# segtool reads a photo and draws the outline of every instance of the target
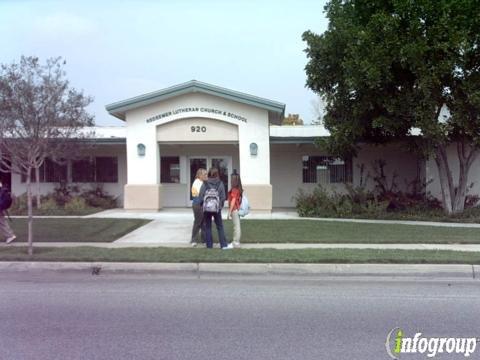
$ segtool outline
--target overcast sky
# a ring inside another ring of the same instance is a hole
[[[0,0],[0,63],[10,63],[19,59],[21,55],[35,55],[44,60],[49,57],[61,56],[65,58],[67,75],[73,86],[94,97],[95,101],[89,109],[95,116],[97,125],[122,125],[122,122],[110,116],[103,107],[107,104],[188,81],[193,79],[285,103],[287,113],[299,113],[307,124],[316,117],[311,104],[317,96],[305,88],[306,77],[304,68],[307,61],[301,36],[305,29],[320,33],[328,27],[323,11],[324,1],[303,0],[283,1],[172,0],[168,1],[46,1]]]

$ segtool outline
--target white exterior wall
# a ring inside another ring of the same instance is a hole
[[[124,186],[126,184],[127,176],[126,151],[125,145],[121,144],[110,145],[99,145],[94,147],[85,154],[85,156],[108,156],[117,157],[118,165],[118,183],[101,183],[105,191],[109,194],[117,198],[117,202],[119,206],[123,206]],[[21,176],[17,174],[12,174],[12,192],[16,197],[26,193],[26,183],[21,183]],[[40,183],[40,191],[41,195],[46,195],[53,192],[58,183]],[[77,185],[81,191],[84,190],[89,190],[97,183],[69,183],[69,185]],[[33,193],[36,194],[37,185],[33,183]]]
[[[303,183],[302,175],[303,169],[302,156],[306,155],[315,156],[313,155],[324,156],[328,155],[317,148],[312,144],[271,144],[271,174],[273,193],[273,207],[291,207],[295,206],[294,197],[299,189],[303,189],[309,193],[318,185],[314,183]],[[367,188],[372,190],[375,185],[373,179],[374,174],[373,169],[373,162],[378,159],[382,159],[386,160],[386,164],[385,169],[389,184],[395,171],[399,174],[396,181],[400,189],[406,190],[406,183],[410,182],[416,178],[419,165],[421,173],[423,168],[422,163],[418,163],[416,155],[406,152],[398,145],[393,145],[378,147],[368,145],[361,148],[357,158],[353,158],[353,181],[354,185],[359,185],[360,181],[360,171],[358,167],[363,163],[364,165],[364,176],[371,175],[366,183]],[[344,192],[345,188],[343,184],[339,183],[337,184],[325,184],[325,188],[331,191]]]
[[[427,190],[430,194],[440,200],[442,199],[440,183],[437,166],[434,159],[430,158],[426,163],[426,168]],[[468,191],[468,195],[480,195],[480,156],[472,165],[469,173],[468,184],[474,184]],[[456,147],[454,145],[447,148],[447,154],[450,168],[452,172],[455,184],[458,185],[459,171],[459,165]]]
[[[128,184],[160,184],[160,153],[157,144],[157,127],[170,122],[182,119],[193,118],[198,124],[198,119],[212,119],[229,123],[238,126],[239,150],[239,159],[243,175],[242,180],[244,184],[270,184],[270,163],[269,140],[268,112],[265,110],[217,97],[201,93],[193,93],[175,97],[161,102],[126,112],[127,138]],[[248,120],[244,122],[224,115],[198,111],[194,112],[173,114],[164,118],[146,123],[147,119],[176,109],[187,108],[212,108],[237,114]],[[137,153],[137,146],[140,142],[146,146],[146,156],[140,157]],[[251,156],[249,145],[253,142],[258,144],[258,156]]]

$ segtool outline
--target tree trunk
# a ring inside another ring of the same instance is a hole
[[[458,182],[455,184],[449,164],[445,146],[440,146],[436,149],[435,156],[435,160],[437,165],[442,194],[442,202],[444,209],[447,214],[456,214],[464,212],[465,201],[467,194],[468,180],[468,176],[471,166],[480,153],[480,149],[470,148],[468,152],[463,140],[457,143],[457,156],[459,163],[459,167]]]
[[[36,167],[35,170],[36,191],[36,205],[37,209],[40,209],[41,207],[40,190],[39,171],[39,167]]]
[[[28,254],[29,256],[33,256],[33,221],[32,196],[31,181],[31,177],[27,175],[27,193],[28,215]],[[32,173],[28,170],[28,174]]]
[[[452,186],[451,181],[452,177],[450,169],[448,165],[448,161],[446,158],[446,152],[444,146],[439,146],[435,152],[435,162],[436,162],[439,175],[440,184],[442,195],[442,203],[444,209],[447,214],[451,214],[453,210],[452,207]]]

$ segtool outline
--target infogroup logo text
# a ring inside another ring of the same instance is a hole
[[[471,356],[476,350],[478,340],[474,337],[470,338],[446,338],[432,337],[430,338],[422,337],[422,333],[419,332],[415,334],[413,338],[407,337],[402,329],[397,327],[392,329],[387,336],[386,347],[387,352],[392,359],[400,359],[400,354],[425,354],[429,358],[433,358],[438,354],[442,353],[462,355],[467,358]]]

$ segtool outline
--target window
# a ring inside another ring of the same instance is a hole
[[[179,157],[165,156],[167,157],[161,157],[161,183],[180,183],[180,164]]]
[[[67,164],[59,164],[48,158],[47,158],[39,169],[39,182],[60,182],[67,181],[67,173],[68,169]],[[36,177],[35,176],[35,171],[36,170],[32,169],[30,179],[31,177],[31,182],[35,182]],[[26,183],[26,176],[22,174],[21,181]]]
[[[95,182],[95,165],[94,158],[85,158],[81,159],[72,161],[72,182],[83,183]]]
[[[118,162],[116,157],[96,157],[96,182],[111,183],[118,183]]]
[[[85,158],[72,161],[72,182],[83,183],[101,182],[104,183],[114,183],[118,182],[118,161],[116,157],[97,157],[95,158]]]
[[[323,184],[352,182],[352,163],[351,159],[344,160],[339,158],[335,158],[330,156],[303,156],[303,183],[318,183]]]

